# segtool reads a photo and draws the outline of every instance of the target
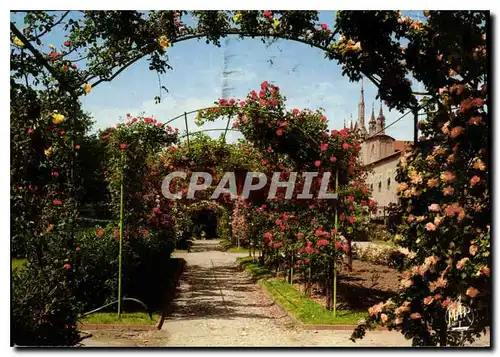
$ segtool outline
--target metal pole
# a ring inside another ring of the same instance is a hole
[[[413,109],[414,119],[414,144],[416,147],[416,145],[418,141],[418,107]]]
[[[226,134],[228,130],[231,118],[231,116],[228,116],[228,119],[226,127],[223,138],[224,138],[224,142],[225,142],[226,136]]]
[[[123,169],[124,157],[124,150],[121,154],[122,156],[122,177],[121,182],[120,205],[120,229],[119,252],[119,260],[118,295],[118,318],[121,319],[121,309],[122,277],[122,253],[123,231],[123,209],[124,203],[123,205],[124,189],[124,176],[123,172],[124,168]]]
[[[333,288],[334,292],[332,293],[334,294],[333,299],[333,312],[335,318],[336,316],[336,306],[337,284],[337,276],[335,264],[335,258],[334,259],[334,277]],[[335,210],[334,225],[335,229],[334,242],[334,247],[335,247],[338,225],[338,215],[337,213],[338,201]],[[335,189],[336,193],[338,193],[338,183],[339,177],[338,168],[336,171],[336,176]]]
[[[188,129],[187,114],[188,113],[184,112],[184,116],[186,128],[187,137],[188,147],[188,151],[190,151],[190,146],[189,133]]]

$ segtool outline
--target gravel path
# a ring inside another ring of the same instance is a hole
[[[354,343],[348,340],[352,331],[309,331],[296,327],[284,312],[270,300],[259,286],[251,281],[245,273],[238,270],[235,257],[247,255],[200,249],[204,244],[208,249],[211,241],[197,241],[192,253],[177,253],[176,256],[186,259],[187,265],[180,287],[180,294],[174,302],[173,314],[166,321],[163,327],[167,334],[166,346],[323,346],[411,346],[399,333],[375,331],[368,333],[364,339]]]

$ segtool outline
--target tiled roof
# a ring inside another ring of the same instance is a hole
[[[394,142],[394,151],[400,151],[404,150],[407,145],[408,142],[404,141],[396,140]]]

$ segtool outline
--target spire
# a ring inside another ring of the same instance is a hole
[[[364,105],[364,89],[363,84],[363,80],[362,78],[361,88],[361,92],[360,103],[363,103]]]
[[[385,134],[385,117],[383,113],[383,110],[382,101],[380,101],[380,108],[379,117],[377,118],[377,122],[378,130],[381,134]]]
[[[379,117],[384,117],[383,111],[382,100],[380,100],[380,106]]]
[[[369,122],[369,133],[370,135],[374,134],[377,130],[377,122],[375,118],[374,111],[374,101],[372,104],[372,110]]]
[[[361,96],[360,101],[358,105],[358,119],[356,125],[358,130],[360,131],[362,135],[366,135],[365,120],[365,112],[364,93],[363,82],[362,80],[361,87]]]

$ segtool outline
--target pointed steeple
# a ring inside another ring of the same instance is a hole
[[[356,124],[357,130],[359,130],[362,135],[366,135],[365,118],[365,110],[364,93],[363,82],[362,80],[361,90],[361,94],[360,101],[358,105],[358,119]]]
[[[363,80],[362,78],[361,89],[360,104],[363,103],[364,106],[364,93]]]
[[[369,122],[369,134],[372,135],[376,133],[377,129],[377,122],[375,118],[374,111],[374,103],[372,103],[372,110]]]
[[[378,131],[380,131],[380,134],[385,134],[385,117],[383,113],[383,110],[382,101],[380,101],[380,106],[379,117],[378,115],[377,121]]]

